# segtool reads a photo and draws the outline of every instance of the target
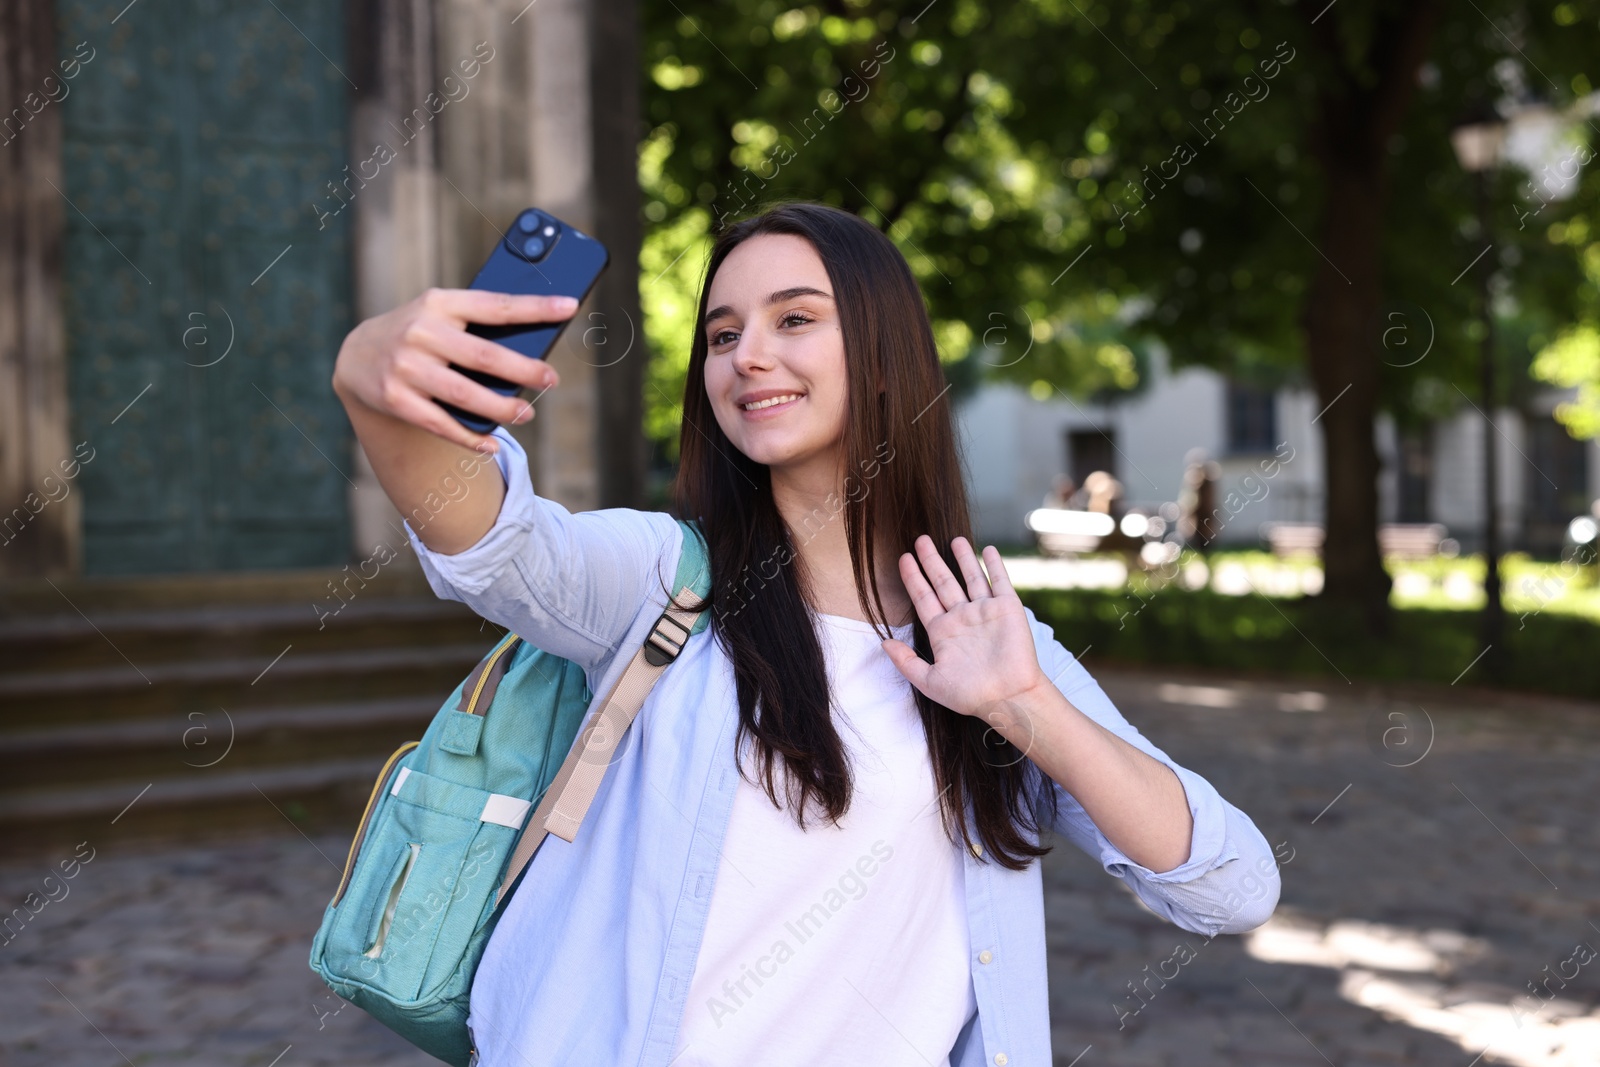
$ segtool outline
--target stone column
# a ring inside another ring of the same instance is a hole
[[[518,210],[537,205],[601,239],[611,253],[611,265],[549,358],[562,376],[562,386],[538,399],[534,422],[511,430],[528,450],[535,490],[573,510],[642,503],[646,450],[642,427],[643,343],[639,328],[637,270],[639,235],[636,147],[639,138],[637,10],[631,0],[596,5],[574,0],[353,0],[351,47],[360,73],[352,121],[352,155],[366,159],[378,139],[394,145],[395,125],[433,93],[448,99],[419,138],[398,150],[392,174],[369,185],[355,202],[357,315],[363,319],[409,299],[428,285],[466,286]],[[352,512],[358,547],[368,547],[399,521],[362,456]]]
[[[352,199],[352,285],[357,322],[391,309],[440,281],[440,223],[437,157],[437,118],[426,108],[427,95],[435,90],[434,0],[350,0],[348,46],[353,90],[349,126],[350,161],[370,159],[379,143],[393,150],[393,159]],[[357,488],[350,493],[351,530],[356,558],[367,558],[379,542],[400,550],[405,545],[399,515],[383,491],[358,440],[353,440]],[[414,556],[403,551],[399,559],[414,565]]]
[[[528,121],[531,130],[533,203],[593,235],[600,208],[595,194],[592,104],[589,82],[589,4],[584,0],[542,0],[526,16],[533,24]],[[541,398],[534,423],[539,441],[535,489],[575,511],[599,507],[600,483],[597,459],[599,416],[596,358],[582,342],[592,313],[605,314],[591,297],[549,357],[563,378],[562,385]],[[620,268],[614,257],[606,276]]]
[[[70,478],[76,474],[70,434],[62,296],[62,253],[65,204],[61,192],[62,100],[72,85],[57,62],[54,2],[0,3],[0,234],[0,579],[73,575],[81,571],[81,509]]]
[[[609,250],[612,263],[549,357],[562,376],[562,386],[539,398],[534,422],[511,430],[528,450],[536,490],[574,510],[642,503],[646,454],[641,396],[644,347],[639,332],[637,268],[639,235],[636,149],[639,138],[637,11],[631,0],[595,4],[573,0],[440,0],[438,59],[443,72],[485,41],[496,51],[467,96],[440,117],[445,284],[466,285],[517,210],[535,205],[596,236]]]

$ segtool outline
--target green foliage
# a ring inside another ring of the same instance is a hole
[[[689,356],[689,345],[696,317],[699,286],[710,244],[708,212],[691,208],[653,229],[641,248],[641,295],[644,312],[643,332],[653,355],[645,370],[645,431],[648,438],[666,444],[669,458],[676,462],[677,442]]]
[[[1170,589],[1136,596],[1126,592],[1037,590],[1020,591],[1023,600],[1068,649],[1091,649],[1091,659],[1122,664],[1184,665],[1231,673],[1250,672],[1282,676],[1305,676],[1338,682],[1357,679],[1453,683],[1483,650],[1476,612],[1414,609],[1395,611],[1393,633],[1382,639],[1369,636],[1356,618],[1345,618],[1307,600],[1269,600],[1261,596],[1230,597],[1207,591],[1190,592]],[[1595,698],[1600,692],[1600,662],[1593,654],[1600,628],[1588,619],[1540,612],[1507,627],[1507,688]],[[1483,684],[1481,674],[1467,673],[1464,684]]]
[[[645,331],[665,368],[651,368],[651,435],[670,434],[690,327],[704,241],[720,226],[777,198],[819,199],[858,212],[890,233],[922,282],[945,361],[977,361],[951,378],[1013,380],[1047,396],[1058,388],[1076,396],[1135,388],[1152,339],[1163,339],[1178,365],[1201,363],[1272,385],[1303,374],[1305,301],[1328,234],[1345,222],[1325,216],[1317,137],[1361,137],[1337,116],[1381,109],[1380,72],[1393,60],[1414,0],[1341,0],[1339,4],[1126,0],[941,0],[929,5],[840,0],[791,6],[771,0],[644,6],[646,121],[640,176],[646,199]],[[1580,259],[1600,247],[1584,222],[1600,204],[1600,167],[1584,167],[1575,196],[1547,202],[1527,176],[1503,169],[1491,185],[1492,236],[1479,232],[1473,180],[1455,162],[1448,136],[1469,101],[1537,91],[1558,107],[1591,90],[1586,68],[1600,52],[1600,2],[1485,1],[1445,5],[1427,42],[1424,72],[1387,151],[1390,204],[1383,223],[1385,317],[1363,332],[1367,349],[1350,358],[1384,359],[1383,404],[1402,417],[1448,414],[1473,394],[1478,296],[1472,276],[1452,282],[1487,244],[1513,371],[1580,317],[1594,292],[1572,285]]]
[[[1570,213],[1549,223],[1544,234],[1551,244],[1568,247],[1581,256],[1582,273],[1572,295],[1582,317],[1579,322],[1560,331],[1554,338],[1541,346],[1544,335],[1533,340],[1537,352],[1531,368],[1534,378],[1550,384],[1578,390],[1575,399],[1557,406],[1556,416],[1575,438],[1600,437],[1600,236],[1591,220],[1596,216],[1592,213]]]
[[[1534,373],[1543,380],[1562,387],[1576,387],[1578,391],[1576,401],[1557,405],[1556,416],[1575,437],[1590,438],[1600,435],[1600,331],[1594,326],[1586,324],[1566,332],[1539,353],[1534,365]]]

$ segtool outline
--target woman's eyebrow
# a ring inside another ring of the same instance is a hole
[[[769,306],[801,296],[809,295],[822,297],[831,301],[832,295],[824,291],[808,286],[796,286],[772,293],[766,299],[765,304]],[[706,317],[707,324],[733,313],[730,305],[721,305],[709,312]]]

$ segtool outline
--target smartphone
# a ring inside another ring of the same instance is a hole
[[[474,279],[469,288],[522,295],[565,295],[584,300],[607,265],[609,255],[601,242],[540,209],[528,208],[519,213]],[[543,359],[571,319],[562,322],[496,325],[468,324],[467,331],[505,346],[529,358]],[[523,387],[497,376],[451,363],[451,368],[502,395],[515,396]],[[436,402],[465,427],[479,433],[488,433],[499,423],[436,398]]]

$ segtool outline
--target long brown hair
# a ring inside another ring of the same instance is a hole
[[[712,629],[735,669],[740,722],[735,752],[754,739],[768,797],[779,806],[773,767],[782,756],[789,803],[803,829],[807,805],[816,801],[835,825],[849,808],[852,781],[844,748],[832,719],[825,658],[814,628],[806,576],[790,530],[773,501],[768,467],[743,455],[720,430],[704,385],[707,302],[711,281],[733,247],[758,234],[785,234],[806,238],[825,265],[839,312],[848,378],[848,408],[842,446],[846,494],[829,502],[835,516],[842,512],[860,605],[875,627],[888,625],[878,586],[875,545],[881,529],[896,552],[911,551],[917,535],[928,533],[953,572],[961,574],[949,544],[957,536],[973,537],[948,391],[920,290],[905,260],[887,237],[855,214],[814,203],[786,201],[719,234],[708,260],[689,361],[674,498],[679,517],[700,519],[710,557]],[[983,722],[934,702],[912,687],[927,741],[946,834],[970,848],[973,840],[964,813],[969,803],[986,853],[1017,871],[1051,850],[1039,844],[1039,801],[1056,802],[1036,766]],[[913,646],[926,661],[933,661],[927,632],[915,618]]]

